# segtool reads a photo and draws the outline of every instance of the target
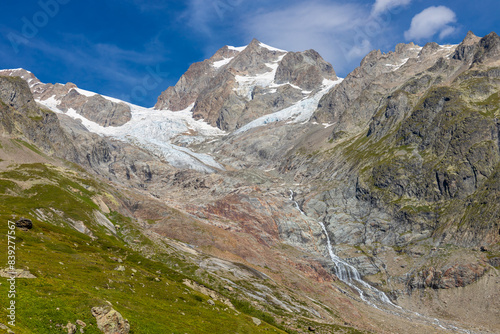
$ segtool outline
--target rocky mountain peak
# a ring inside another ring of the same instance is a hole
[[[311,94],[315,94],[323,88],[325,84],[337,80],[333,67],[328,63],[314,50],[309,50],[302,52],[289,52],[275,48],[254,39],[246,46],[242,47],[225,46],[217,51],[212,57],[202,62],[192,64],[175,86],[169,88],[161,94],[154,109],[166,109],[174,111],[184,110],[194,103],[192,110],[193,116],[197,119],[203,119],[212,125],[224,130],[234,130],[267,113],[272,113],[290,106]]]
[[[473,45],[477,43],[481,40],[481,37],[476,36],[472,31],[468,31],[467,35],[461,43],[461,45]]]
[[[33,73],[24,69],[20,68],[17,69],[12,69],[4,70],[0,71],[0,75],[5,76],[15,77],[19,77],[26,81],[30,86],[31,87],[41,82],[37,79]]]
[[[412,42],[409,43],[400,43],[396,45],[395,49],[395,53],[404,56],[409,56],[414,54],[414,52],[413,52],[415,48],[419,48],[420,47]]]
[[[244,75],[254,75],[261,74],[265,72],[269,72],[269,68],[266,64],[279,61],[280,59],[287,52],[266,45],[253,38],[251,43],[246,46],[230,63],[227,67],[231,68]]]
[[[237,55],[240,51],[233,49],[226,45],[218,50],[208,61],[213,64],[217,61],[220,61],[226,59],[232,58]]]
[[[469,65],[485,63],[491,63],[500,60],[500,37],[494,32],[491,33],[481,38],[469,31],[465,38],[458,46],[452,57],[457,60],[461,60]]]
[[[430,43],[426,43],[418,55],[418,57],[425,57],[430,55],[434,53],[440,49],[440,45],[435,42],[428,42]]]
[[[289,52],[284,56],[277,69],[275,77],[275,82],[279,84],[290,83],[295,85],[305,90],[312,90],[320,86],[324,79],[333,80],[337,80],[337,77],[333,68],[332,65],[327,62],[314,50],[307,50],[303,52]]]
[[[475,63],[482,63],[488,61],[496,61],[500,60],[500,38],[495,32],[491,32],[491,33],[482,38],[479,42],[479,49],[475,56]]]
[[[154,108],[159,110],[166,109],[174,111],[184,110],[196,101],[198,95],[210,85],[210,81],[214,79],[219,74],[225,70],[234,74],[255,75],[269,70],[265,64],[276,60],[284,51],[272,48],[260,42],[255,38],[248,45],[241,47],[225,46],[220,49],[211,57],[203,61],[191,64],[187,71],[182,76],[175,86],[169,87],[160,95]]]
[[[379,107],[385,103],[384,98],[399,88],[412,93],[421,92],[431,86],[434,80],[441,82],[451,79],[462,70],[462,62],[454,63],[454,59],[472,62],[481,39],[470,33],[461,45],[439,45],[435,43],[428,43],[423,47],[410,43],[397,45],[394,51],[383,53],[378,50],[371,51],[361,62],[360,66],[351,72],[344,81],[333,89],[321,99],[318,108],[313,117],[317,122],[334,124],[332,130],[337,131],[356,131],[367,126],[371,118]],[[491,50],[495,50],[495,39],[493,35],[487,44]],[[490,50],[489,54],[495,52]]]

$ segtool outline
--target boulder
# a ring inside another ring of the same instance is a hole
[[[31,220],[26,218],[20,218],[16,223],[16,227],[23,230],[27,230],[26,231],[33,228],[33,224]]]
[[[130,330],[130,326],[127,320],[123,318],[121,314],[108,305],[104,307],[93,307],[91,311],[97,322],[97,326],[100,331],[105,334],[128,334]]]
[[[19,269],[17,269],[11,270],[7,268],[5,269],[0,269],[0,277],[9,278],[15,277],[16,278],[29,278],[29,279],[33,278],[37,278],[36,276],[32,274],[29,270]]]
[[[72,322],[68,322],[68,323],[64,328],[68,329],[67,330],[67,333],[70,334],[76,334],[77,330],[77,329],[76,325],[71,323]]]

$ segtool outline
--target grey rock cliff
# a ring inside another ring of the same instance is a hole
[[[0,114],[0,132],[11,137],[22,139],[34,144],[49,154],[57,154],[58,156],[70,159],[76,155],[76,150],[73,144],[62,129],[56,115],[52,112],[48,110],[39,108],[35,101],[28,85],[24,80],[18,77],[14,77],[0,76],[0,108],[2,112]]]
[[[119,126],[124,124],[130,120],[131,116],[131,111],[129,106],[124,103],[118,103],[105,98],[99,94],[95,94],[91,96],[82,95],[76,90],[77,86],[73,83],[59,84],[44,84],[30,72],[23,69],[16,69],[14,70],[4,70],[0,71],[1,75],[12,77],[20,77],[28,83],[32,95],[35,100],[45,100],[53,98],[57,101],[59,109],[66,111],[71,108],[81,115],[88,119],[97,123],[102,126]]]
[[[82,95],[75,90],[71,90],[63,96],[59,105],[58,106],[61,110],[66,111],[71,108],[75,109],[77,113],[94,122],[102,126],[120,126],[128,122],[131,118],[131,111],[129,106],[124,103],[117,103],[109,100],[97,94],[89,97]]]
[[[324,79],[333,80],[338,79],[332,66],[332,65],[323,60],[317,52],[313,50],[309,50],[302,52],[290,52],[285,55],[279,65],[276,72],[275,80],[277,84],[290,83],[295,85],[305,90],[313,90],[321,86]]]

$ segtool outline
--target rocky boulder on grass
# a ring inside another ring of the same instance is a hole
[[[33,225],[31,220],[30,219],[22,218],[16,222],[16,227],[17,227],[23,230],[28,230],[33,228]]]
[[[107,334],[128,334],[130,330],[130,326],[127,320],[122,317],[122,315],[111,307],[107,306],[103,307],[92,307],[92,314],[96,319],[98,328],[102,333]]]

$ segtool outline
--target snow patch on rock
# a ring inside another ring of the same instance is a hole
[[[234,132],[235,135],[249,130],[258,127],[268,124],[282,121],[289,120],[289,123],[297,123],[306,122],[310,119],[317,107],[320,99],[324,95],[331,89],[343,81],[343,77],[334,81],[326,79],[323,80],[323,88],[318,93],[311,97],[305,98],[292,106],[283,109],[271,114],[265,115],[245,125]]]

